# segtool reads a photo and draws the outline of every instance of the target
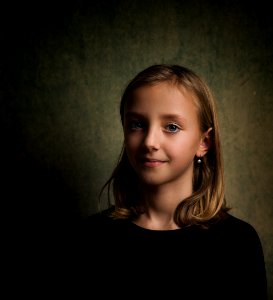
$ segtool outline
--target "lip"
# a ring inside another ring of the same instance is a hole
[[[158,167],[164,164],[165,162],[166,164],[166,161],[157,159],[144,158],[141,160],[144,165],[144,166],[149,167]]]

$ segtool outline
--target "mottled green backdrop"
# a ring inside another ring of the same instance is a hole
[[[122,135],[118,112],[119,99],[127,82],[143,68],[156,63],[175,63],[190,67],[205,78],[216,96],[219,114],[224,155],[227,199],[230,205],[234,207],[233,214],[251,223],[258,230],[264,249],[269,287],[269,298],[273,299],[273,201],[272,162],[273,144],[272,140],[273,90],[273,22],[269,7],[264,1],[190,1],[169,0],[145,1],[139,0],[79,1],[37,1],[37,4],[17,3],[7,4],[1,11],[4,32],[1,61],[1,96],[2,168],[5,177],[2,181],[7,201],[15,206],[8,209],[10,217],[21,211],[31,211],[32,226],[36,226],[36,221],[48,223],[71,220],[98,211],[98,190],[110,175],[122,145]]]

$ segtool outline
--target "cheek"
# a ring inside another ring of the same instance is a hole
[[[133,156],[137,149],[137,144],[134,138],[130,137],[125,137],[124,142],[126,152],[128,156],[128,157],[132,157]]]
[[[172,143],[166,143],[165,148],[166,146],[166,148],[170,154],[175,156],[184,155],[194,156],[198,148],[199,144],[199,140],[194,136],[188,135],[184,135],[183,138],[172,141]]]
[[[135,135],[131,134],[129,135],[125,135],[124,137],[125,147],[129,149],[132,149],[137,148],[140,142],[140,140],[138,136],[139,135],[133,134]]]
[[[130,137],[131,138],[126,137],[124,141],[125,152],[126,152],[128,159],[130,163],[133,167],[134,168],[135,163],[135,159],[138,152],[138,146],[134,138]]]

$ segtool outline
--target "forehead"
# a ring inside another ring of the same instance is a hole
[[[161,108],[164,110],[173,111],[174,114],[177,109],[183,109],[191,107],[196,110],[197,106],[195,96],[193,92],[188,90],[184,87],[173,83],[168,82],[164,82],[153,85],[146,85],[138,88],[133,91],[130,96],[125,103],[124,111],[139,109],[150,109],[151,105],[155,110]]]

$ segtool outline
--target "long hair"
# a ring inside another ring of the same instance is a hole
[[[202,159],[202,163],[197,163],[197,157],[194,162],[193,183],[193,192],[191,196],[181,200],[176,209],[174,215],[174,221],[180,227],[192,225],[202,225],[205,227],[212,221],[224,217],[229,209],[226,205],[224,190],[224,176],[221,145],[220,142],[218,121],[215,101],[212,93],[203,79],[190,69],[177,65],[168,65],[163,64],[150,66],[136,75],[129,83],[125,89],[120,102],[120,116],[122,125],[124,125],[124,110],[125,106],[131,98],[132,93],[137,89],[144,86],[152,86],[163,82],[167,82],[181,88],[181,87],[192,93],[197,110],[201,133],[205,133],[210,127],[210,149]],[[116,218],[134,219],[145,211],[145,206],[139,199],[139,183],[137,175],[130,163],[123,145],[117,164],[112,174],[103,187],[100,194],[100,197],[106,187],[108,191],[108,203],[111,207],[111,194],[113,194],[114,200],[114,209],[111,215]]]

